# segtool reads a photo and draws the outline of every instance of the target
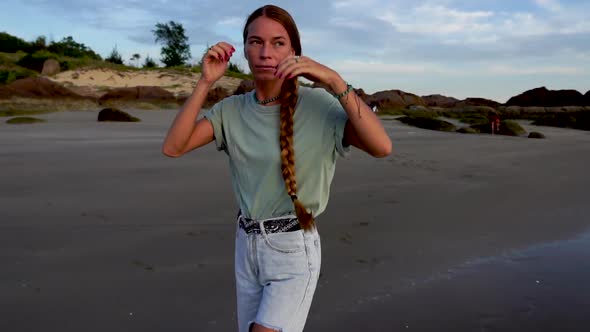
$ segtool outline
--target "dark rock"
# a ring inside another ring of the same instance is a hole
[[[506,104],[508,106],[541,106],[545,107],[568,106],[583,106],[585,103],[585,97],[579,92],[575,90],[549,90],[545,87],[541,87],[535,89],[529,90],[508,100]]]
[[[44,61],[43,68],[41,73],[42,75],[51,76],[57,74],[61,71],[60,65],[58,61],[54,59],[48,59]]]
[[[542,139],[545,138],[545,135],[539,132],[530,132],[528,136],[528,138]]]
[[[467,98],[463,100],[458,102],[455,106],[459,107],[470,106],[484,106],[492,108],[496,108],[501,105],[501,104],[493,100],[482,98]]]
[[[370,103],[376,106],[380,109],[399,109],[414,105],[420,105],[425,106],[426,104],[419,96],[399,90],[389,90],[385,91],[380,91],[368,97],[366,102]]]
[[[105,108],[99,112],[98,117],[98,122],[106,121],[129,122],[136,122],[140,121],[140,119],[132,116],[127,113],[115,108]]]
[[[454,107],[459,101],[458,99],[451,97],[444,96],[439,94],[435,94],[433,95],[429,95],[420,97],[425,101],[426,105],[426,106],[435,107]]]
[[[0,87],[0,98],[9,98],[13,96],[31,98],[62,98],[85,99],[89,99],[88,97],[82,96],[63,86],[51,80],[44,77],[31,77],[29,78],[19,79],[6,86]]]
[[[140,101],[174,101],[176,98],[172,93],[160,87],[154,86],[136,86],[138,87],[115,88],[108,91],[99,98],[99,104],[108,100]]]
[[[480,132],[474,129],[475,128],[467,127],[462,127],[457,130],[456,131],[456,132],[466,134],[471,134],[478,133]]]

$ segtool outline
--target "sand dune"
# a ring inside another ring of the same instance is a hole
[[[117,71],[109,69],[82,69],[80,70],[65,71],[49,78],[54,81],[58,82],[80,94],[89,96],[98,97],[110,88],[144,86],[159,86],[175,94],[176,96],[190,94],[194,85],[201,76],[197,73],[174,73],[170,71],[158,70],[122,71]],[[240,79],[223,76],[213,87],[221,86],[230,92],[235,90],[241,81]]]

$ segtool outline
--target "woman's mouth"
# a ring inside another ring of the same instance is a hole
[[[272,71],[276,70],[276,67],[274,66],[256,66],[256,69],[264,71],[268,70],[269,71],[273,70]]]

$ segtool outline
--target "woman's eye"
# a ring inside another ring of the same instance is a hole
[[[285,44],[282,42],[275,42],[275,46],[282,46]]]

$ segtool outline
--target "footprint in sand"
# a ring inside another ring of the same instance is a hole
[[[131,263],[134,265],[138,267],[143,268],[143,269],[151,272],[155,271],[155,268],[151,265],[150,265],[138,260],[135,260]]]

